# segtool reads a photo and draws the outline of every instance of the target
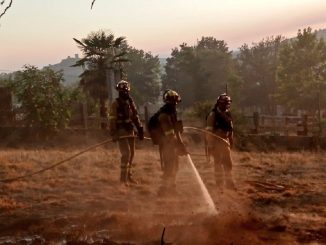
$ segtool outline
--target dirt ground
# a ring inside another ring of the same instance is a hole
[[[137,149],[135,159],[135,175],[141,184],[125,187],[119,183],[119,153],[115,144],[109,144],[86,153],[49,171],[29,178],[10,183],[0,183],[0,244],[159,244],[163,244],[161,237],[165,227],[164,240],[166,244],[326,244],[326,152],[276,152],[270,153],[233,151],[234,168],[233,174],[237,187],[237,191],[224,190],[223,192],[217,190],[214,183],[213,164],[208,164],[202,155],[204,151],[201,145],[189,146],[193,160],[218,210],[218,215],[210,216],[204,199],[194,174],[186,158],[181,156],[176,191],[168,195],[160,196],[161,173],[157,149],[143,142]],[[46,167],[83,149],[82,148],[59,147],[50,149],[0,149],[0,179],[18,176]]]

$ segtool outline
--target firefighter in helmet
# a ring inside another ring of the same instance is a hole
[[[215,174],[216,184],[221,190],[224,186],[229,189],[236,189],[233,181],[231,172],[232,168],[231,149],[233,145],[233,123],[230,108],[232,100],[226,93],[222,93],[224,94],[219,95],[213,109],[209,114],[206,121],[207,125],[206,129],[211,133],[206,135],[209,150],[213,156],[214,160]],[[215,138],[212,134],[216,135]]]
[[[143,127],[140,121],[137,110],[135,104],[129,94],[130,90],[130,84],[126,81],[122,80],[116,84],[116,89],[119,93],[118,98],[112,102],[109,113],[109,123],[110,133],[114,141],[118,141],[119,148],[121,155],[121,168],[120,179],[121,183],[128,185],[130,183],[137,183],[132,174],[133,161],[135,149],[135,139],[134,126],[136,127],[138,134],[138,139],[143,140],[144,136]]]
[[[159,148],[160,154],[163,173],[163,182],[162,189],[169,189],[175,187],[175,180],[178,168],[178,155],[186,155],[187,153],[186,149],[181,137],[182,129],[182,121],[178,121],[177,116],[177,109],[176,111],[177,104],[181,102],[181,98],[178,93],[172,90],[166,90],[163,95],[163,101],[165,104],[160,108],[159,113],[158,119],[160,127],[162,132],[161,136],[159,140]]]

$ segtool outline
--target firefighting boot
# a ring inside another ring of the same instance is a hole
[[[220,164],[215,164],[215,179],[217,190],[223,192],[224,183],[224,179],[222,167]]]
[[[134,178],[130,167],[129,166],[127,173],[127,181],[131,184],[138,184],[138,181]]]
[[[232,176],[230,172],[226,172],[225,175],[226,175],[225,178],[225,185],[227,189],[232,190],[236,190],[236,187],[233,180]]]
[[[128,179],[127,172],[125,168],[121,168],[120,177],[120,183],[126,185],[128,185]]]
[[[173,178],[169,179],[167,187],[168,189],[168,193],[170,196],[178,194],[177,193],[177,191],[175,179],[172,177]]]

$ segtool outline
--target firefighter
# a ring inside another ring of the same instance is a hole
[[[207,125],[206,129],[211,133],[206,135],[209,152],[213,155],[214,161],[215,174],[216,184],[219,189],[223,189],[224,185],[226,188],[235,190],[235,186],[233,181],[231,172],[232,168],[231,149],[233,145],[233,123],[231,114],[230,110],[231,102],[231,97],[224,93],[219,95],[213,109],[209,114],[206,121]],[[215,138],[212,134],[216,134]]]
[[[160,154],[163,173],[163,183],[162,187],[165,191],[175,187],[175,182],[176,176],[178,169],[178,155],[186,155],[187,151],[181,137],[182,129],[182,121],[178,121],[177,116],[177,109],[176,111],[177,104],[181,102],[181,98],[178,93],[172,90],[166,90],[163,95],[163,100],[165,104],[160,108],[158,118],[159,126],[162,133],[159,139],[159,148]]]
[[[120,182],[126,185],[130,183],[136,184],[137,182],[133,177],[132,173],[133,161],[135,149],[135,139],[134,126],[136,127],[138,134],[138,138],[143,141],[144,137],[143,127],[138,116],[138,113],[135,104],[129,94],[130,92],[130,84],[126,81],[122,80],[116,84],[116,89],[120,95],[115,99],[111,105],[109,113],[109,123],[110,133],[112,137],[113,141],[118,141],[119,148],[121,155],[121,163]]]

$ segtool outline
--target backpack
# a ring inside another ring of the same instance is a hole
[[[159,120],[159,116],[161,112],[161,110],[155,113],[155,114],[151,116],[147,124],[147,129],[154,145],[158,145],[159,143],[159,141],[163,134],[162,130],[160,126]]]

